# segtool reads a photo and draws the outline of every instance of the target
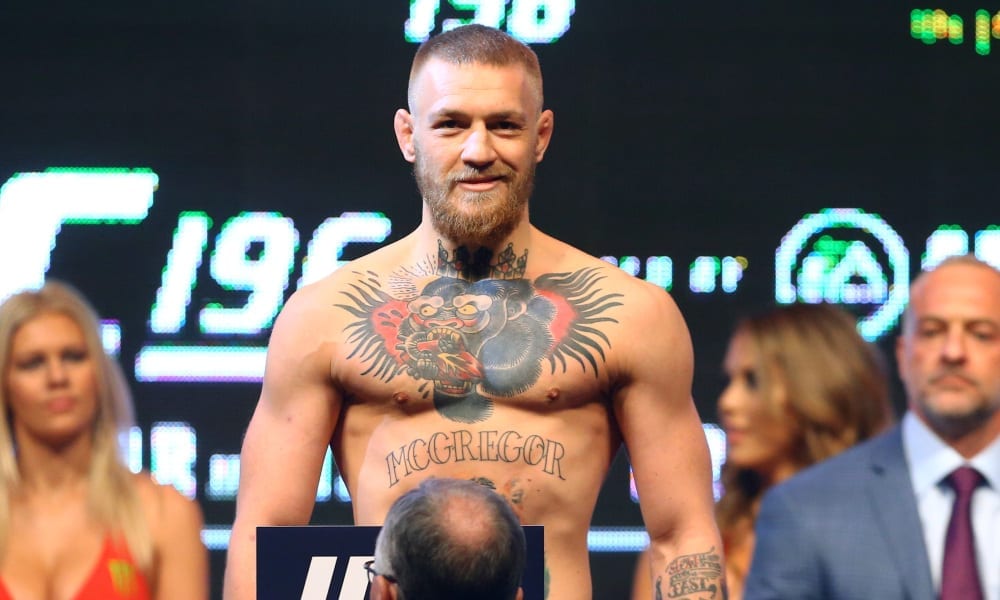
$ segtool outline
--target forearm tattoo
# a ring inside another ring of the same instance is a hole
[[[657,577],[654,588],[656,600],[662,600],[663,598],[693,600],[727,600],[728,594],[724,579],[721,556],[713,546],[709,551],[702,553],[683,555],[672,561],[667,567],[664,573]]]

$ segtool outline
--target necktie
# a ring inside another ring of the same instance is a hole
[[[976,559],[974,537],[971,520],[971,503],[973,491],[984,481],[982,475],[972,467],[962,466],[951,473],[945,480],[955,491],[956,496],[945,540],[940,600],[983,600],[983,595]]]

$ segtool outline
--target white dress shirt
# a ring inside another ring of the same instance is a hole
[[[903,417],[902,430],[904,450],[921,520],[935,591],[940,590],[944,544],[955,495],[951,487],[942,480],[955,469],[963,465],[969,465],[977,469],[987,481],[972,494],[972,519],[976,545],[977,562],[986,600],[1000,600],[1000,438],[970,460],[965,459],[936,435],[924,422],[910,411]]]

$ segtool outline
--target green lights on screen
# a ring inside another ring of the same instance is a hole
[[[940,9],[915,9],[910,12],[910,36],[928,45],[933,45],[940,41],[946,40],[952,45],[961,45],[965,40],[965,22],[962,17]],[[975,12],[973,30],[975,52],[982,56],[989,55],[992,39],[1000,39],[1000,10],[993,14],[985,9],[980,9]]]

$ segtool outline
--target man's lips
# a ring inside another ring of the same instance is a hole
[[[503,181],[503,177],[499,176],[495,176],[493,177],[483,177],[463,179],[457,181],[458,186],[464,189],[475,191],[482,191],[492,189],[498,185]]]
[[[931,379],[930,383],[940,387],[951,387],[972,386],[976,385],[974,381],[965,375],[958,373],[944,373],[936,376]]]

